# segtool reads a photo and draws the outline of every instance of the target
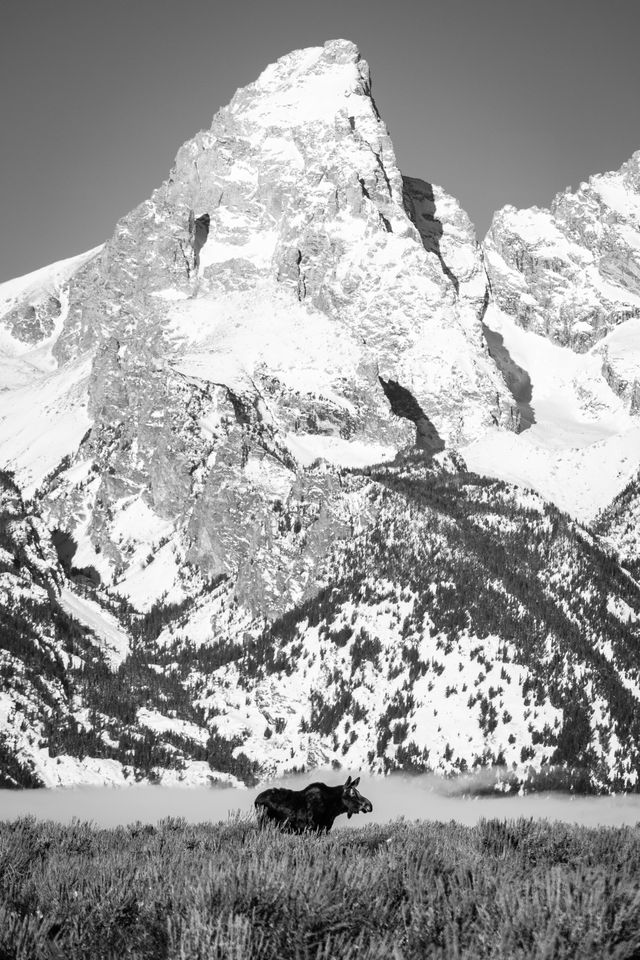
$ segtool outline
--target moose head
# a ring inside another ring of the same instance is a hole
[[[360,776],[354,780],[349,776],[342,789],[342,801],[349,820],[355,814],[372,812],[373,808],[371,802],[365,797],[358,792],[357,787],[360,781]]]

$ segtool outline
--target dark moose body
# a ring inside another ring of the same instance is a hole
[[[293,790],[285,788],[271,788],[259,794],[254,803],[258,815],[262,821],[272,821],[290,832],[301,833],[308,831],[329,833],[338,815],[346,813],[349,819],[354,813],[371,812],[373,808],[371,802],[359,793],[356,788],[360,778],[353,780],[349,777],[345,784],[333,787],[320,782],[313,783],[301,790]]]

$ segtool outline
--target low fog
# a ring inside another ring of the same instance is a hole
[[[640,822],[640,796],[584,797],[555,793],[541,794],[472,796],[470,792],[487,786],[484,776],[445,780],[431,775],[415,776],[392,775],[387,777],[362,777],[358,790],[373,803],[373,813],[347,820],[346,816],[337,820],[334,829],[389,822],[403,817],[407,820],[455,821],[470,826],[482,818],[512,819],[521,817],[557,820],[589,826],[635,824]],[[122,788],[96,787],[31,790],[0,790],[0,821],[28,815],[68,823],[74,819],[93,822],[96,826],[109,827],[136,822],[154,823],[166,817],[183,818],[192,823],[224,821],[235,815],[252,816],[254,799],[266,786],[281,785],[299,789],[319,779],[331,785],[345,781],[347,775],[334,771],[316,771],[248,789],[173,787],[138,785]]]

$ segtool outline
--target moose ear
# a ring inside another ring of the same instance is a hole
[[[350,787],[348,786],[352,785],[351,776],[349,775],[347,780],[345,784],[345,787]]]
[[[356,786],[358,785],[360,781],[360,777],[359,777],[352,781],[351,786],[355,787]]]

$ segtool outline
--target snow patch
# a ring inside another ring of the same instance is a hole
[[[303,466],[311,466],[317,459],[323,459],[335,465],[347,468],[368,466],[393,459],[397,452],[395,448],[361,440],[348,440],[332,435],[302,433],[298,434],[288,433],[285,439],[288,448],[295,459]]]
[[[97,639],[112,669],[116,669],[126,658],[130,651],[130,639],[113,615],[102,608],[95,601],[72,592],[69,588],[63,587],[60,596],[60,604],[67,613],[89,629]]]
[[[169,733],[176,734],[182,738],[206,745],[209,735],[207,730],[189,721],[168,717],[154,710],[140,708],[137,713],[137,720],[140,725],[160,734]]]

